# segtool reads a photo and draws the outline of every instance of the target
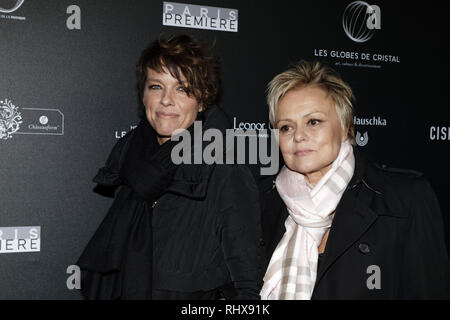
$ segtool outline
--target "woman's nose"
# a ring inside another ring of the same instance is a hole
[[[172,95],[170,91],[171,90],[163,90],[163,93],[161,99],[161,104],[165,106],[169,106],[173,104],[173,100]]]
[[[301,142],[305,140],[306,140],[307,136],[305,129],[302,127],[298,126],[295,131],[294,136],[294,141],[297,142]]]

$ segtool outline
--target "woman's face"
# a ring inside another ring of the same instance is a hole
[[[290,170],[306,175],[311,184],[315,185],[320,179],[330,168],[332,163],[338,156],[342,142],[346,139],[347,134],[346,130],[342,130],[333,99],[322,89],[313,87],[303,87],[293,89],[287,92],[284,97],[280,100],[276,114],[276,128],[279,129],[279,141],[280,147],[285,163]]]
[[[168,69],[163,68],[164,72],[159,73],[151,69],[147,69],[147,80],[143,96],[143,103],[145,107],[146,118],[158,134],[158,142],[161,144],[168,140],[176,129],[187,129],[192,125],[196,118],[198,113],[201,109],[195,97],[187,95],[186,90],[187,83],[184,76],[181,77],[182,84],[166,70]]]

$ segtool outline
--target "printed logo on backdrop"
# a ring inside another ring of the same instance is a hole
[[[271,123],[249,122],[242,122],[241,120],[239,123],[236,117],[234,117],[233,122],[233,128],[235,132],[235,136],[244,136],[251,137],[253,136],[263,138],[268,138],[267,130],[271,130],[272,128],[270,124]]]
[[[115,133],[115,138],[118,139],[122,138],[123,137],[129,132],[137,127],[137,125],[130,125],[129,130],[116,130]]]
[[[356,133],[356,137],[355,137],[357,145],[362,147],[367,145],[369,140],[368,133],[367,131],[362,134],[358,131]]]
[[[53,135],[64,135],[64,114],[58,109],[30,108],[21,108],[21,109],[13,104],[11,100],[5,99],[0,101],[0,140],[6,140],[11,138],[15,134]]]
[[[430,126],[429,133],[429,137],[431,141],[450,141],[450,126]]]
[[[386,119],[379,116],[374,116],[370,118],[363,118],[355,116],[354,119],[354,124],[357,129],[358,127],[358,130],[356,130],[356,135],[355,137],[357,145],[362,147],[367,145],[369,141],[369,135],[368,131],[359,131],[359,128],[365,126],[379,126],[383,127],[387,126],[387,121]]]
[[[18,10],[23,4],[25,0],[0,0],[0,19],[21,20],[26,20],[26,17],[22,16],[11,15],[11,12],[12,13]]]
[[[41,230],[40,226],[32,226],[30,227],[0,227],[0,253],[15,253],[36,252],[40,252],[41,236]]]
[[[237,9],[203,6],[191,4],[172,2],[163,2],[163,25],[168,26],[210,30],[232,32],[238,32],[238,11]]]
[[[362,1],[354,1],[347,6],[343,14],[342,21],[343,28],[347,36],[352,40],[359,43],[365,42],[371,39],[376,31],[381,29],[381,11],[379,6],[375,5],[370,5]]]
[[[362,1],[356,1],[349,4],[345,9],[342,18],[342,23],[345,34],[352,40],[358,43],[363,43],[371,39],[376,31],[381,29],[381,10],[379,6],[375,5],[370,5]],[[400,63],[400,57],[394,53],[390,52],[366,52],[343,49],[317,48],[314,51],[314,57],[330,58],[332,63],[336,66],[380,69],[385,64],[390,64],[394,65]]]
[[[6,140],[12,137],[12,134],[16,133],[19,129],[19,125],[23,123],[21,114],[16,106],[12,104],[10,100],[5,99],[4,101],[0,101],[0,139]]]

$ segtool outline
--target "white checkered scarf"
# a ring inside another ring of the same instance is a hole
[[[261,299],[266,300],[310,300],[312,295],[317,274],[318,248],[326,231],[331,227],[334,212],[348,184],[353,176],[355,161],[351,144],[347,140],[342,143],[340,151],[330,169],[312,189],[305,176],[283,167],[276,180],[276,187],[288,210],[289,214],[285,222],[286,231],[273,253],[264,278],[264,285],[261,292]]]

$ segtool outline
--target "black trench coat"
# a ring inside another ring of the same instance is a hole
[[[395,169],[370,163],[358,150],[354,149],[356,166],[354,175],[338,205],[328,238],[325,251],[320,261],[312,299],[450,299],[450,267],[445,242],[441,212],[436,197],[429,184],[420,173],[408,170]],[[263,234],[266,245],[266,269],[275,248],[285,232],[284,223],[288,213],[285,205],[270,181],[261,187]]]

